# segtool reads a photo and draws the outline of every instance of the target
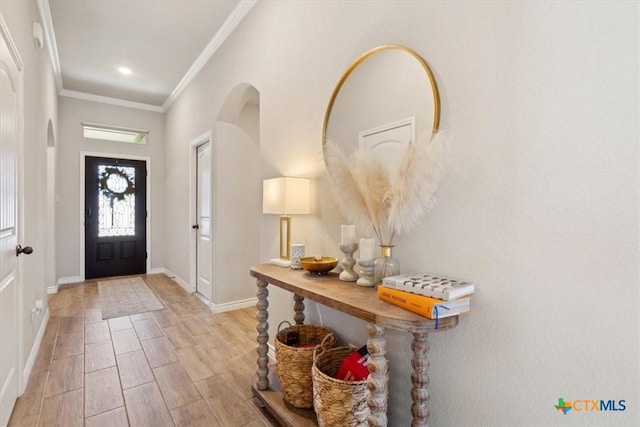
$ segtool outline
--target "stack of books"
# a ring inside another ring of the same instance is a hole
[[[378,297],[382,300],[406,309],[431,319],[436,319],[457,315],[470,310],[470,296],[475,290],[474,284],[428,274],[415,274],[411,275],[400,275],[384,278],[382,284],[378,288]]]

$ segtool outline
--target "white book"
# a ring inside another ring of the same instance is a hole
[[[383,285],[387,287],[439,299],[446,301],[454,300],[474,293],[475,289],[474,284],[467,282],[463,282],[448,278],[435,276],[428,274],[405,274],[383,278]]]

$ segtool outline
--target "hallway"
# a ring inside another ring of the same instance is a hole
[[[198,299],[181,288],[164,274],[141,276],[166,308],[162,310],[103,320],[96,280],[67,286],[49,297],[50,316],[25,394],[16,403],[9,426],[140,426],[271,426],[278,424],[253,404],[249,383],[255,369],[255,311],[253,307],[215,315]]]

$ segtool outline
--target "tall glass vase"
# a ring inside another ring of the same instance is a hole
[[[393,276],[400,274],[400,264],[398,260],[392,256],[392,250],[393,246],[389,245],[380,245],[381,256],[375,259],[374,268],[374,275],[376,284],[381,284],[383,279],[383,278]]]

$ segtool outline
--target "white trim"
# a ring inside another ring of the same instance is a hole
[[[17,281],[14,275],[8,274],[3,281],[0,282],[0,292],[1,292],[8,286],[13,283],[14,287],[18,281]]]
[[[268,352],[267,354],[270,359],[274,362],[276,361],[276,357],[274,344],[270,343],[267,343],[268,347]]]
[[[162,110],[167,111],[171,105],[195,77],[199,73],[209,60],[242,20],[256,4],[258,0],[241,0],[218,31],[213,37],[187,72],[183,77],[176,87],[162,105]]]
[[[68,277],[57,278],[56,284],[47,287],[47,294],[54,294],[58,292],[60,287],[67,284],[73,284],[82,282],[83,278],[79,276],[72,276]]]
[[[165,268],[153,268],[149,270],[148,270],[146,274],[150,275],[153,274],[167,274]]]
[[[24,64],[22,60],[18,50],[11,36],[7,25],[2,15],[0,15],[0,35],[5,41],[18,70],[20,72],[24,69]]]
[[[400,128],[404,127],[409,126],[410,139],[407,144],[412,144],[416,143],[416,121],[415,116],[405,118],[391,123],[378,126],[370,129],[364,130],[359,132],[359,148],[363,149],[364,139],[370,136],[386,132]]]
[[[163,107],[149,104],[142,103],[126,100],[98,95],[82,92],[64,89],[61,89],[58,95],[72,98],[95,102],[108,104],[149,111],[155,112],[164,113]]]
[[[101,153],[82,151],[80,153],[80,198],[79,215],[80,239],[80,281],[84,281],[85,277],[85,229],[84,224],[85,194],[85,157],[99,157],[145,161],[147,173],[146,180],[146,208],[147,212],[146,225],[146,250],[147,256],[145,269],[147,273],[150,270],[152,254],[151,229],[152,216],[151,203],[151,190],[152,178],[151,157],[108,153]]]
[[[212,155],[211,158],[212,163],[210,167],[213,173],[213,151],[212,130],[208,131],[191,140],[189,144],[190,149],[189,160],[189,220],[188,229],[190,230],[189,241],[189,279],[193,286],[193,292],[197,291],[197,279],[196,275],[197,265],[197,255],[196,251],[197,243],[197,234],[191,228],[192,224],[197,223],[197,214],[196,210],[197,196],[197,178],[196,173],[197,171],[198,147],[209,142]],[[212,282],[211,296],[211,300],[214,300],[215,291]],[[211,227],[211,234],[214,235],[214,225],[212,222]],[[212,264],[211,273],[214,272]],[[211,194],[213,197],[213,186]],[[213,283],[213,276],[211,280]]]
[[[180,286],[188,292],[191,293],[195,292],[195,287],[190,285],[169,270],[165,268],[164,270],[165,272],[164,274],[168,277],[173,280]]]
[[[219,304],[210,303],[210,308],[213,313],[220,313],[239,309],[254,306],[257,304],[257,298],[246,299],[227,303]]]
[[[122,131],[126,132],[137,133],[149,134],[151,132],[147,129],[141,129],[131,128],[113,125],[96,123],[94,122],[88,122],[84,121],[80,123],[84,127],[90,127],[108,130]]]
[[[66,277],[58,278],[57,282],[55,286],[57,287],[68,284],[77,283],[83,282],[85,280],[80,276],[69,276],[71,277]]]
[[[173,280],[180,286],[188,292],[191,293],[195,292],[195,289],[187,283],[183,281],[183,280],[176,276],[170,277],[172,276],[169,277]]]
[[[57,90],[59,92],[63,90],[60,61],[59,60],[59,55],[57,49],[57,44],[48,0],[37,0],[37,4],[47,42],[47,46],[55,78]]]
[[[59,95],[68,97],[144,110],[164,113],[202,69],[217,50],[259,0],[241,0],[231,13],[220,29],[213,37],[165,101],[162,106],[153,105],[70,90],[64,89],[62,79],[61,68],[53,24],[48,0],[37,0],[37,4],[47,41],[47,47],[51,61]],[[24,67],[20,59],[20,70]]]
[[[21,395],[26,388],[33,367],[47,326],[50,316],[50,312],[48,308],[47,308],[36,337],[23,371],[23,381],[24,387],[21,391]]]

